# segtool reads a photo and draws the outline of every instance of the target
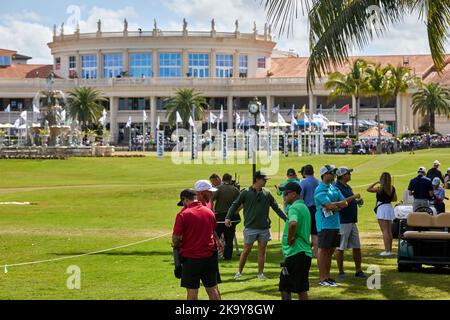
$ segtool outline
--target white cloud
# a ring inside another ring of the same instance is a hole
[[[52,37],[52,33],[51,29],[41,24],[26,21],[26,19],[19,19],[12,17],[10,18],[0,19],[0,32],[1,46],[2,48],[17,51],[21,54],[32,56],[33,60],[29,63],[51,63],[50,49],[48,48],[47,43],[51,41]]]

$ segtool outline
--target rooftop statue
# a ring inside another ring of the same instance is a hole
[[[183,30],[184,32],[187,31],[187,22],[185,18],[183,18]]]
[[[235,22],[235,32],[239,32],[239,22],[237,19]]]
[[[56,23],[55,25],[54,23],[53,30],[53,36],[56,37],[57,29]]]
[[[211,30],[214,31],[215,31],[215,19],[213,18],[211,22]]]
[[[97,23],[97,28],[99,29],[96,31],[100,33],[101,31],[101,20],[99,19]]]
[[[154,29],[157,29],[157,21],[155,17],[154,22]]]
[[[61,34],[62,35],[64,35],[64,23],[62,23],[60,28]]]
[[[128,32],[128,22],[126,18],[124,20],[124,32]]]
[[[253,25],[253,29],[254,33],[257,33],[257,29],[256,22],[254,22]]]

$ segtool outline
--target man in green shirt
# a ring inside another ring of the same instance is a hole
[[[282,196],[283,194],[284,189],[287,184],[291,182],[295,182],[299,184],[300,184],[301,181],[300,180],[297,176],[295,169],[291,168],[290,167],[287,171],[287,180],[278,186],[277,185],[273,186],[275,187],[277,191],[277,195]],[[284,204],[284,208],[286,212],[287,206],[286,202],[285,201]]]
[[[237,210],[243,205],[244,214],[244,248],[240,257],[239,270],[233,278],[240,279],[246,262],[255,241],[258,241],[258,273],[257,277],[260,279],[267,279],[263,272],[265,263],[267,242],[271,240],[269,210],[270,206],[285,222],[287,218],[286,215],[279,207],[276,201],[268,189],[264,188],[268,179],[267,175],[260,171],[256,171],[254,178],[254,185],[241,191],[238,197],[233,203],[228,211],[225,220],[225,226],[232,227],[231,219]]]
[[[286,222],[282,240],[282,248],[285,259],[280,276],[279,289],[283,300],[291,300],[291,293],[294,292],[298,294],[299,300],[307,300],[309,287],[309,272],[311,265],[312,252],[310,240],[311,228],[311,216],[309,210],[301,198],[301,188],[299,184],[294,182],[289,182],[285,187],[283,195],[285,202],[289,205],[288,214],[288,218]]]

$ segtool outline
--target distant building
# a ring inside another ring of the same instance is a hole
[[[276,116],[269,110],[279,104],[282,116],[286,116],[294,103],[297,111],[305,104],[310,115],[321,109],[326,114],[335,103],[339,108],[346,104],[354,106],[355,101],[343,98],[332,103],[328,102],[329,91],[324,88],[325,79],[318,80],[313,92],[308,94],[306,87],[307,57],[298,57],[296,53],[276,50],[269,27],[262,33],[221,32],[212,31],[189,31],[186,26],[182,31],[164,31],[156,28],[150,31],[101,32],[85,34],[78,31],[71,35],[55,34],[49,46],[54,60],[53,65],[26,65],[28,58],[9,50],[0,50],[0,123],[7,122],[8,117],[3,111],[9,103],[13,111],[19,112],[19,105],[28,110],[32,109],[32,100],[37,91],[47,89],[46,79],[52,68],[59,79],[55,79],[54,88],[66,92],[78,86],[91,86],[100,90],[109,101],[107,107],[109,111],[109,127],[116,141],[120,143],[119,132],[124,132],[127,119],[131,116],[135,127],[140,128],[142,121],[142,110],[148,110],[150,115],[147,126],[154,136],[157,117],[161,118],[161,127],[167,127],[164,99],[172,95],[179,88],[194,88],[207,98],[212,110],[219,110],[222,104],[225,110],[225,127],[233,127],[235,111],[246,115],[248,102],[256,96],[266,105],[267,115],[273,122]],[[438,82],[450,88],[450,63],[440,77],[435,71],[431,55],[386,56],[368,56],[362,58],[383,64],[406,65],[425,81]],[[381,110],[381,121],[392,127],[396,125],[401,133],[417,132],[422,122],[421,116],[413,116],[410,108],[412,97],[417,88],[413,88],[397,99],[398,124],[395,124],[394,100]],[[376,100],[369,98],[361,98],[360,120],[375,120],[376,110]],[[436,122],[437,131],[445,134],[450,133],[450,125],[446,118],[438,118]],[[336,121],[351,121],[348,115],[336,113]],[[349,67],[345,66],[339,70],[344,71]]]

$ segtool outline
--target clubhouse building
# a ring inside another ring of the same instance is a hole
[[[240,32],[238,21],[233,32],[217,32],[213,20],[210,31],[190,31],[185,21],[181,31],[161,31],[156,24],[151,31],[129,31],[126,21],[121,32],[103,32],[99,23],[97,33],[81,33],[79,29],[73,34],[64,34],[64,30],[54,30],[53,41],[48,44],[53,58],[53,65],[32,65],[26,63],[30,58],[6,49],[0,49],[0,123],[14,122],[23,110],[31,111],[33,99],[38,91],[45,90],[49,87],[46,79],[52,70],[56,76],[52,88],[66,92],[81,86],[96,87],[108,100],[104,107],[108,110],[108,125],[116,143],[127,143],[128,129],[124,128],[131,115],[134,128],[142,128],[143,109],[148,113],[146,128],[154,135],[158,116],[161,121],[161,128],[168,127],[164,100],[180,88],[194,88],[207,98],[211,111],[217,115],[223,105],[225,127],[234,128],[235,112],[248,119],[247,104],[256,96],[266,107],[266,118],[276,122],[276,116],[270,109],[279,105],[281,114],[289,121],[287,114],[294,104],[297,111],[305,104],[310,115],[320,110],[331,120],[352,123],[355,101],[350,98],[328,102],[329,91],[324,88],[326,78],[318,79],[313,91],[308,94],[306,85],[307,57],[299,57],[290,52],[277,51],[269,26],[262,31]],[[435,73],[431,55],[404,55],[398,56],[367,56],[361,58],[384,65],[390,64],[410,67],[414,73],[426,82],[437,82],[450,88],[450,58],[442,74]],[[416,133],[422,124],[422,116],[413,116],[411,108],[412,95],[418,88],[412,88],[406,93],[397,97],[397,110],[393,101],[381,110],[380,120],[401,133]],[[360,110],[360,121],[376,121],[376,99],[362,98]],[[447,118],[436,118],[436,130],[443,134],[450,134],[450,124]],[[334,104],[338,110],[347,103],[354,108],[347,114],[331,111]],[[9,104],[11,108],[11,116],[4,111]],[[345,66],[338,71],[346,72],[349,66]]]

